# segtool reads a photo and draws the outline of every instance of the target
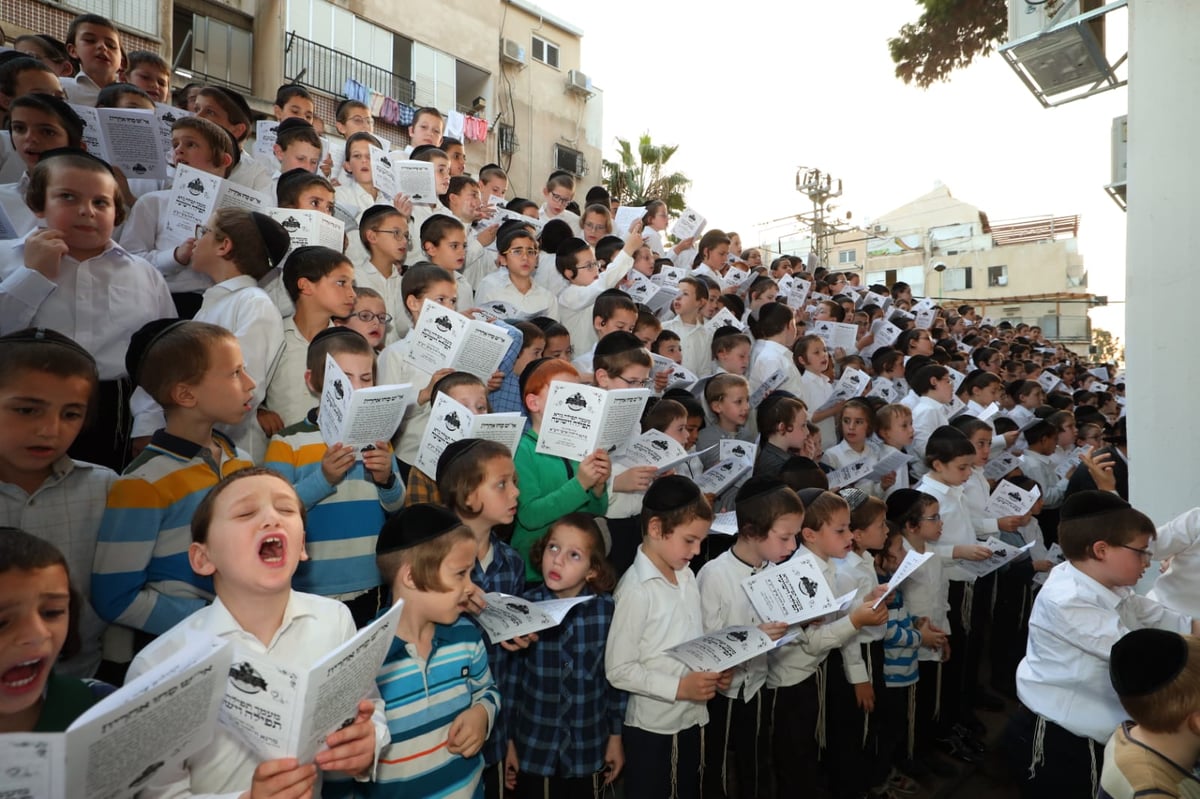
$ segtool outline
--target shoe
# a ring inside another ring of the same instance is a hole
[[[958,738],[960,742],[970,749],[980,754],[987,752],[987,745],[962,724],[955,724],[952,729],[954,733]]]
[[[982,762],[982,757],[965,743],[957,735],[952,735],[937,740],[943,753],[953,758],[970,765],[977,765]]]
[[[931,772],[929,768],[918,759],[903,759],[897,766],[899,773],[906,775],[915,780],[923,779],[930,776]]]
[[[1002,712],[1005,708],[1005,702],[1001,697],[987,690],[982,687],[978,687],[974,692],[972,705],[976,708],[990,712]]]
[[[887,780],[886,785],[893,793],[907,795],[915,794],[919,790],[920,786],[916,781],[897,770],[893,769]]]
[[[952,765],[941,760],[930,754],[920,756],[919,762],[926,771],[941,779],[950,779],[958,776],[958,769]]]

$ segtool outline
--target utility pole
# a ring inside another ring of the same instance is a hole
[[[835,236],[847,229],[839,218],[831,223],[826,221],[826,214],[834,208],[826,202],[842,195],[842,181],[816,168],[799,167],[796,176],[796,189],[809,198],[813,206],[811,214],[799,215],[798,219],[808,223],[812,231],[813,249],[821,266],[829,267],[829,258]]]

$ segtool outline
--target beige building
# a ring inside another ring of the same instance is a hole
[[[1042,217],[994,223],[976,207],[954,198],[947,187],[940,186],[873,221],[868,227],[838,234],[831,249],[829,269],[862,272],[864,283],[908,282],[917,296],[929,295],[951,305],[973,305],[983,317],[1041,326],[1047,337],[1066,342],[1085,343],[1091,340],[1087,311],[1096,300],[1087,290],[1087,272],[1078,249],[1079,216]]]
[[[4,0],[0,5],[0,24],[8,38],[32,31],[62,37],[76,12],[102,13],[118,24],[126,50],[146,49],[159,53],[175,66],[174,86],[197,82],[228,86],[245,93],[254,108],[268,112],[278,85],[298,81],[315,95],[318,114],[332,133],[334,113],[349,78],[399,103],[478,117],[489,124],[483,141],[467,141],[468,170],[475,173],[485,163],[498,162],[510,172],[510,194],[539,200],[546,176],[555,169],[567,169],[581,178],[581,189],[599,182],[602,136],[602,94],[580,68],[582,30],[524,0],[441,0],[434,4],[392,0],[108,0]],[[405,129],[376,118],[376,132],[397,147],[409,143]]]

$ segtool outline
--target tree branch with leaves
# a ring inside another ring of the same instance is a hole
[[[990,55],[1007,34],[1007,5],[1005,0],[918,0],[925,10],[916,22],[905,24],[896,36],[888,40],[889,51],[896,66],[895,75],[905,82],[926,88],[936,82],[947,80],[954,70],[968,66],[976,57]]]

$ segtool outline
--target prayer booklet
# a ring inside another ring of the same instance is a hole
[[[438,461],[447,446],[456,441],[469,438],[474,438],[497,442],[507,447],[514,454],[524,430],[525,417],[519,412],[476,414],[446,394],[440,392],[434,402],[420,442],[415,466],[431,478],[436,478]]]
[[[709,633],[667,649],[664,653],[680,661],[694,672],[722,672],[789,643],[797,637],[799,633],[790,633],[773,642],[765,632],[754,626],[740,625],[729,627]]]
[[[318,413],[318,424],[324,442],[331,447],[339,443],[354,447],[358,452],[357,458],[361,459],[363,452],[375,448],[376,441],[389,441],[399,428],[407,407],[415,401],[416,392],[411,384],[384,385],[353,389],[350,380],[331,355],[327,354],[323,390]]]
[[[486,383],[498,369],[512,343],[507,331],[499,326],[470,318],[427,299],[423,303],[421,314],[411,336],[412,344],[404,354],[405,360],[426,372],[433,373],[443,368],[450,368],[471,373]]]
[[[597,449],[610,450],[633,437],[640,428],[641,414],[651,393],[648,389],[625,389],[608,391],[595,387],[552,380],[536,449],[538,453],[554,455],[574,461],[581,461]]]
[[[766,621],[796,624],[811,620],[838,610],[838,604],[814,557],[801,548],[795,555],[783,563],[772,566],[743,580],[742,586],[759,617]]]
[[[276,205],[274,200],[234,182],[229,181],[185,165],[177,165],[171,194],[166,211],[167,216],[166,231],[184,239],[194,237],[197,224],[207,225],[215,211],[224,208],[239,208],[251,211],[265,211]]]
[[[558,626],[575,606],[594,599],[593,595],[533,602],[519,597],[496,592],[483,595],[488,607],[473,617],[483,630],[491,643],[495,644],[515,638]]]
[[[280,223],[290,236],[289,252],[303,246],[322,246],[341,252],[343,248],[345,223],[341,220],[319,211],[276,208],[267,209],[267,214]]]
[[[112,166],[121,170],[128,179],[166,180],[168,176],[168,164],[163,152],[156,112],[145,109],[96,108],[87,106],[71,105],[85,123],[83,140],[89,153],[106,161]]]

